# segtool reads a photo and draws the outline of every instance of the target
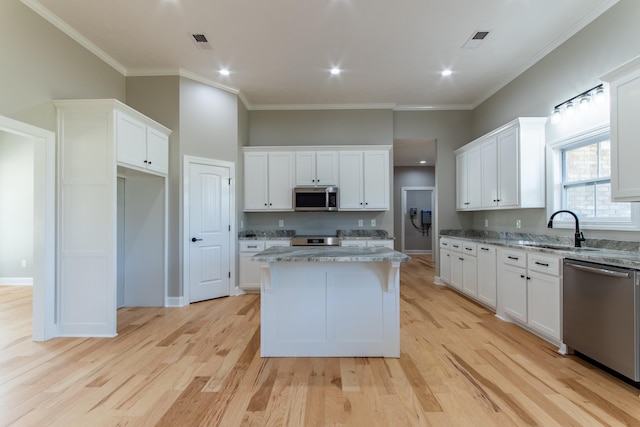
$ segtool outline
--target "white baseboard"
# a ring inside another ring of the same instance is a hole
[[[0,285],[17,286],[33,286],[33,278],[31,277],[0,277]]]
[[[446,286],[446,282],[445,284],[441,279],[440,276],[435,276],[434,279],[434,284],[440,286]]]
[[[166,297],[165,302],[165,307],[182,307],[187,305],[189,304],[185,303],[184,297]]]
[[[431,250],[405,250],[404,253],[407,254],[431,254],[434,252]]]

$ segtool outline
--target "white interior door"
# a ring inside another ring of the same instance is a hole
[[[195,163],[190,163],[189,170],[189,229],[188,242],[190,255],[189,276],[189,302],[195,302],[230,295],[230,253],[229,249],[230,241],[230,173],[229,168]]]

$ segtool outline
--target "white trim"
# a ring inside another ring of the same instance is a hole
[[[403,186],[401,189],[402,198],[401,203],[401,234],[400,238],[401,246],[400,244],[401,252],[405,253],[405,229],[406,203],[407,191],[432,191],[431,197],[432,213],[432,226],[430,232],[430,236],[432,243],[432,250],[427,252],[421,251],[413,251],[413,253],[433,253],[435,246],[435,221],[436,213],[435,204],[436,199],[435,194],[436,188],[433,186]]]
[[[33,286],[33,277],[0,277],[0,286]]]
[[[185,301],[184,297],[166,297],[165,300],[165,307],[182,307],[188,305],[188,303],[185,303]]]
[[[230,198],[230,225],[231,227],[229,245],[231,279],[229,279],[229,295],[236,295],[232,290],[236,288],[236,250],[237,240],[236,217],[235,184],[236,180],[235,169],[235,163],[221,160],[184,155],[183,157],[182,214],[182,227],[180,239],[180,249],[182,252],[182,286],[183,294],[181,304],[188,305],[190,300],[189,275],[190,255],[184,244],[189,235],[190,226],[189,221],[189,181],[190,165],[194,163],[220,167],[229,169],[229,175],[231,179]]]
[[[55,269],[55,185],[56,181],[55,168],[56,138],[53,132],[5,117],[0,115],[0,131],[22,136],[31,140],[34,144],[34,255],[33,267],[34,271],[33,284],[32,321],[32,340],[37,341],[43,341],[55,337],[57,333],[55,317],[56,307],[55,296],[56,292]]]

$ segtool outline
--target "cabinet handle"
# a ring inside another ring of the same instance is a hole
[[[455,248],[459,248],[459,245],[451,245]]]
[[[259,246],[255,245],[248,245],[247,248],[256,248]]]
[[[506,258],[513,260],[519,260],[519,257],[509,256]]]
[[[520,276],[521,278],[525,278],[525,275],[521,274]]]
[[[146,160],[144,160],[143,163],[148,163],[148,161]]]
[[[465,248],[467,247],[463,248],[468,251],[472,251],[472,248]]]
[[[484,251],[489,251],[489,248],[481,247],[480,249]]]
[[[459,257],[459,260],[464,261],[464,258]]]
[[[546,267],[549,267],[549,264],[548,263],[544,263],[536,261],[535,260],[535,264],[538,265]]]

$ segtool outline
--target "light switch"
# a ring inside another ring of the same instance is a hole
[[[284,220],[282,219],[281,218],[278,222],[278,226],[281,227],[285,226],[284,225]]]
[[[361,219],[358,220],[358,225],[359,227],[363,227],[363,220]]]
[[[376,226],[376,219],[371,219],[371,226],[374,227]]]

